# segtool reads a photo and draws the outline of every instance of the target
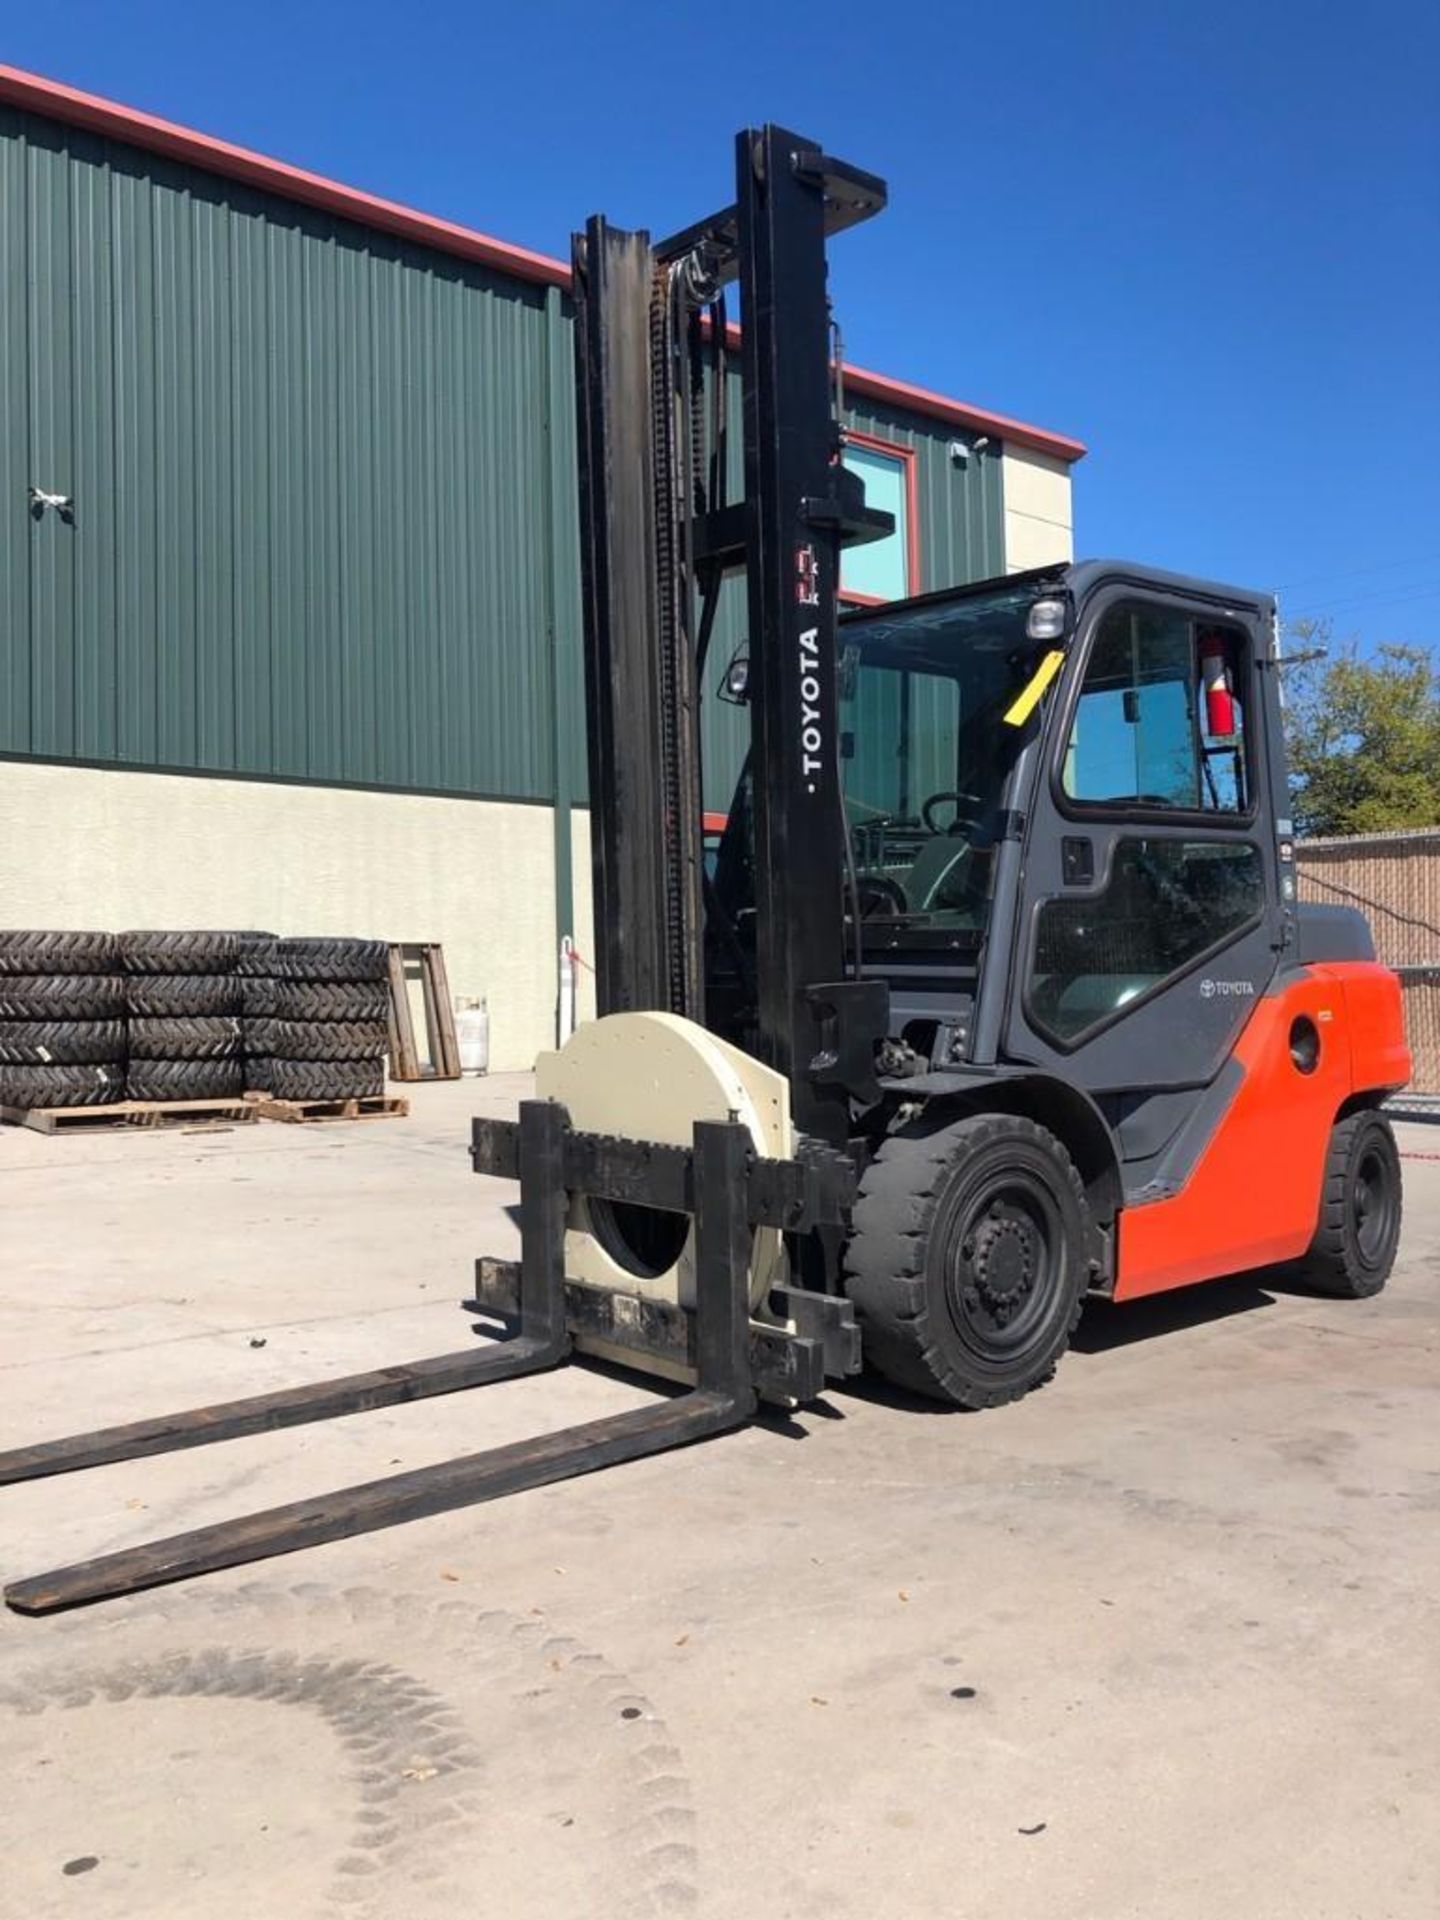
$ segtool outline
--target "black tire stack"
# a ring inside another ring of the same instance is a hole
[[[243,1092],[240,958],[242,937],[228,932],[136,931],[119,935],[119,949],[126,976],[129,1054],[126,1088],[129,1099],[151,1101],[230,1098]]]
[[[22,1109],[114,1103],[125,1096],[126,988],[114,935],[90,932],[0,931],[0,1105]]]
[[[270,1027],[274,1012],[274,952],[278,938],[271,933],[247,932],[237,936],[241,944],[238,968],[240,977],[244,1074],[244,1084],[246,1092],[268,1092],[271,1056]]]
[[[384,1094],[388,1043],[388,954],[385,942],[351,938],[337,939],[303,938],[276,941],[273,951],[273,1010],[266,1037],[272,1053],[251,1070],[267,1075],[269,1092],[279,1100],[338,1100]]]

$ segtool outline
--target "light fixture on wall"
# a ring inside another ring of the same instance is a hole
[[[72,521],[74,516],[74,501],[72,496],[50,491],[32,483],[28,489],[31,511],[36,519],[42,518],[47,510],[53,510],[66,522]]]

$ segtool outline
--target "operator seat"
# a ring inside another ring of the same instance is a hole
[[[942,834],[931,837],[920,849],[904,878],[904,887],[911,912],[929,912],[941,906],[958,907],[964,903],[974,854],[972,843],[966,837]]]

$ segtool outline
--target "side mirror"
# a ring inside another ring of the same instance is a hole
[[[729,662],[717,692],[719,698],[732,705],[742,706],[748,703],[748,657],[743,641]]]

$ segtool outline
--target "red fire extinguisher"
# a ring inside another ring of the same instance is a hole
[[[1229,669],[1229,647],[1226,635],[1213,630],[1200,633],[1198,647],[1205,702],[1207,736],[1217,742],[1233,741],[1237,734],[1236,704]]]

